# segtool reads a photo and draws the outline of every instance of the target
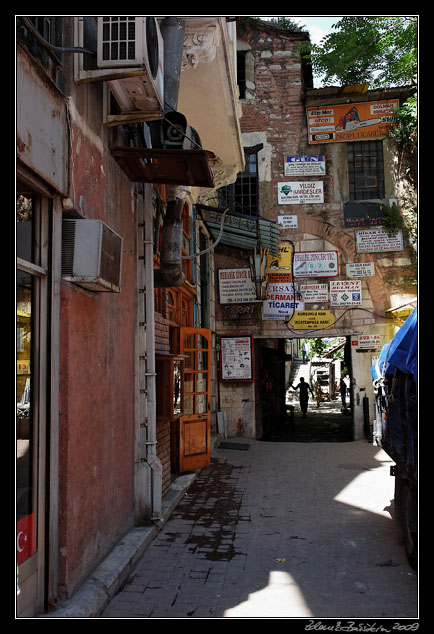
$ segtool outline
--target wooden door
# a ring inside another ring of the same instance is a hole
[[[185,358],[184,369],[183,392],[184,400],[183,414],[180,418],[179,443],[179,472],[184,472],[204,467],[210,463],[210,391],[211,369],[211,331],[207,329],[189,328],[180,328],[180,354]]]

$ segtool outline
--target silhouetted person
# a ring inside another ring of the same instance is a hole
[[[340,391],[342,404],[342,408],[345,409],[346,409],[346,395],[347,387],[345,382],[343,378],[341,378],[339,388],[340,386]]]
[[[290,387],[295,390],[298,389],[300,390],[299,394],[299,398],[300,408],[302,412],[304,419],[306,416],[308,405],[308,396],[309,398],[308,392],[310,391],[313,398],[313,393],[308,382],[307,384],[302,376],[300,379],[300,383],[295,387],[290,383]]]

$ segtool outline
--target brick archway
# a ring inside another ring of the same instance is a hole
[[[354,233],[350,233],[342,227],[333,225],[330,223],[310,217],[303,216],[299,216],[299,222],[298,231],[292,239],[301,240],[304,233],[319,237],[321,239],[326,240],[336,247],[339,252],[341,262],[347,263],[354,262],[374,261],[375,269],[375,276],[364,278],[368,289],[373,308],[373,312],[381,314],[388,307],[385,302],[387,295],[385,292],[385,281],[383,275],[376,262],[376,258],[371,254],[360,254],[356,252],[356,247]]]

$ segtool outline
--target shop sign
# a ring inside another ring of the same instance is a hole
[[[289,323],[289,326],[294,329],[307,330],[317,330],[329,327],[333,325],[335,321],[335,317],[330,311],[326,310],[311,311],[307,310],[303,311],[295,311]]]
[[[328,292],[328,288],[327,284],[300,284],[299,289],[304,298],[305,303],[315,303],[328,302],[329,298]]]
[[[273,256],[269,255],[267,259],[267,265],[266,274],[268,283],[288,283],[292,282],[292,248],[290,243],[283,242],[279,244],[279,256]]]
[[[351,342],[352,346],[356,347],[360,349],[375,349],[381,347],[380,336],[379,334],[369,334],[367,335],[359,335],[352,338]]]
[[[346,263],[346,271],[347,277],[352,278],[361,278],[375,275],[375,270],[373,262],[362,262],[358,263]]]
[[[370,140],[381,139],[385,137],[389,128],[395,119],[395,114],[399,107],[399,99],[391,99],[386,101],[366,102],[351,104],[338,104],[327,106],[307,108],[309,144]]]
[[[385,252],[400,251],[404,249],[403,240],[403,235],[401,230],[390,233],[385,228],[373,228],[361,230],[355,232],[356,238],[356,251],[359,253]]]
[[[26,374],[24,375],[30,374],[30,359],[21,359],[17,360],[17,374],[20,375]]]
[[[219,304],[244,303],[253,302],[257,301],[255,286],[252,280],[250,268],[242,268],[218,269]]]
[[[292,284],[269,284],[267,290],[267,299],[263,301],[262,317],[264,320],[281,319],[283,320],[294,313],[295,310],[304,310],[304,302],[302,294],[296,291],[294,293],[294,288]]]
[[[289,182],[280,182],[277,184],[278,188],[278,204],[299,204],[322,203],[324,202],[324,196],[323,181],[291,181]]]
[[[338,251],[332,251],[318,252],[316,251],[311,251],[307,252],[299,252],[294,254],[294,278],[297,277],[301,278],[306,277],[334,277],[339,274],[338,259]]]
[[[391,204],[389,200],[382,202],[350,201],[343,205],[344,221],[345,227],[354,227],[375,226],[384,225],[387,212]]]
[[[316,156],[284,156],[284,172],[285,176],[302,176],[325,175],[325,157],[321,154]]]
[[[336,306],[361,305],[361,280],[337,280],[335,281],[330,281],[330,302],[332,306]]]
[[[298,228],[298,216],[296,215],[281,215],[279,216],[278,217],[278,224],[282,226],[285,229],[294,229]]]
[[[220,376],[223,381],[254,381],[253,350],[252,335],[229,336],[221,335],[220,340],[221,353],[220,362]]]

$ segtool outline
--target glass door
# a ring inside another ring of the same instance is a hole
[[[47,264],[48,258],[47,237],[48,213],[48,200],[27,193],[17,196],[16,217],[16,248],[17,260],[16,283],[16,462],[17,588],[17,616],[31,617],[44,607],[44,582],[45,484],[45,470],[46,448],[45,438],[46,420],[46,354],[48,310],[47,288],[48,272]]]
[[[184,412],[180,419],[179,466],[180,473],[208,465],[210,461],[210,391],[211,369],[211,333],[210,329],[181,328],[180,335],[180,354],[184,356],[185,361],[184,368]]]

